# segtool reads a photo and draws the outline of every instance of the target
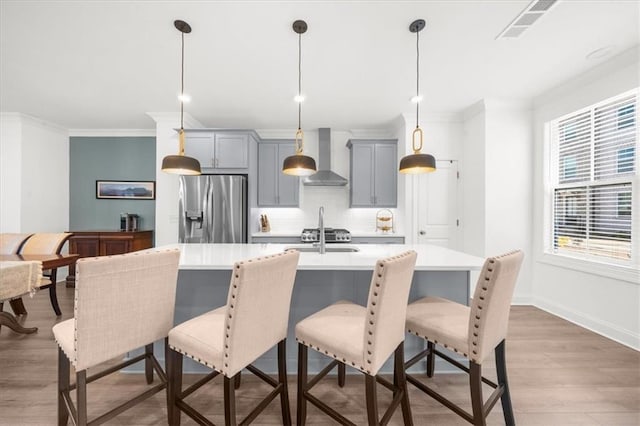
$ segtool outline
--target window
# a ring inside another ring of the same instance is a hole
[[[615,263],[631,264],[633,239],[637,231],[633,229],[633,208],[639,204],[634,199],[634,181],[637,173],[636,156],[638,141],[636,124],[637,89],[550,122],[551,133],[552,172],[552,226],[549,245],[552,252],[572,257]]]
[[[618,150],[617,159],[617,172],[622,173],[633,172],[634,166],[635,151],[634,147],[626,147]]]

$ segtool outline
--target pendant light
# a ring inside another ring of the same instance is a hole
[[[179,142],[179,155],[169,155],[164,158],[162,164],[162,171],[173,174],[190,175],[201,175],[201,169],[200,164],[197,159],[190,157],[184,155],[185,139],[183,121],[184,107],[184,33],[191,33],[191,27],[185,22],[181,20],[175,20],[174,25],[181,33],[182,48],[181,49],[181,80],[180,103],[180,119]]]
[[[436,165],[435,158],[429,154],[422,154],[421,151],[423,144],[423,132],[419,125],[419,104],[420,100],[419,89],[419,32],[424,29],[426,23],[422,18],[411,23],[409,29],[412,33],[416,33],[416,50],[417,54],[416,69],[416,96],[414,99],[416,103],[416,127],[412,134],[412,146],[414,153],[406,156],[401,159],[399,167],[400,173],[407,174],[418,174],[436,171]]]
[[[298,35],[298,92],[295,98],[298,103],[298,128],[295,137],[295,154],[286,158],[283,163],[282,173],[297,176],[308,176],[316,173],[316,164],[313,158],[303,154],[304,140],[304,133],[301,127],[301,107],[303,98],[301,92],[301,35],[307,31],[307,25],[305,21],[301,20],[296,20],[293,24],[293,29]]]

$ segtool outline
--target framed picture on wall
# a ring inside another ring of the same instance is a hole
[[[149,200],[155,200],[155,181],[116,181],[96,180],[96,199],[126,199]]]

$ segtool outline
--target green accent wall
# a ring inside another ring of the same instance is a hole
[[[155,230],[155,200],[96,199],[96,180],[131,181],[155,181],[156,171],[156,137],[70,137],[69,208],[69,227],[71,231],[96,230],[120,230],[120,213],[134,213],[139,215],[141,219],[140,230]]]

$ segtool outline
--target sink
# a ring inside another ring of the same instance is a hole
[[[358,252],[360,251],[357,247],[343,246],[326,246],[326,252]],[[302,252],[314,252],[319,253],[319,246],[292,246],[290,247],[286,247],[285,250],[296,250]]]

